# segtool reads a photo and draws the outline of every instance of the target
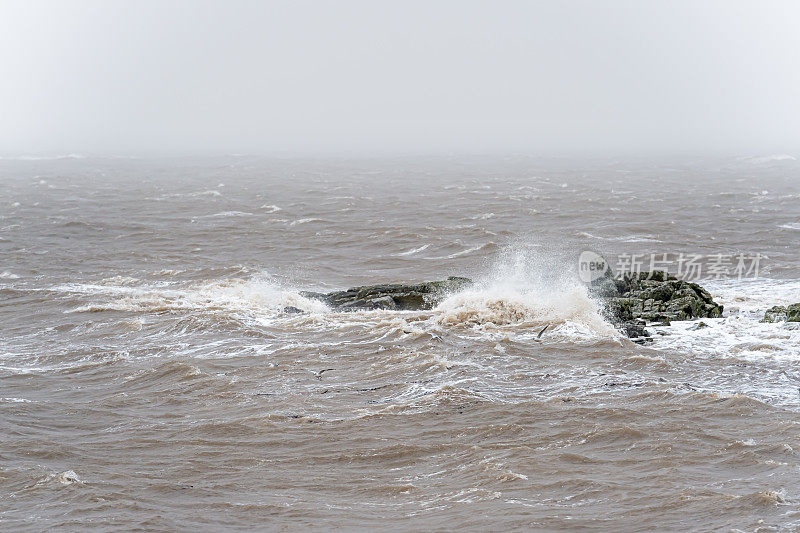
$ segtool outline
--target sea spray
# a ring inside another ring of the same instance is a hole
[[[587,288],[577,277],[573,265],[557,254],[547,255],[532,247],[509,247],[501,253],[498,261],[470,287],[444,300],[436,309],[438,323],[450,326],[466,324],[473,325],[515,326],[532,330],[550,323],[554,330],[568,331],[596,337],[618,337],[617,330],[603,318],[600,304],[589,295]]]

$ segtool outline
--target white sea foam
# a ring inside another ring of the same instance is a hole
[[[454,259],[460,257],[469,255],[475,252],[484,250],[488,248],[492,248],[496,247],[495,243],[489,242],[477,246],[471,247],[455,253],[442,257],[432,257],[427,259],[433,260]]]
[[[204,190],[206,191],[195,192],[197,193],[192,193],[192,196],[201,196],[214,197],[218,197],[223,196],[221,192],[217,190]]]
[[[261,275],[248,279],[226,279],[179,288],[158,286],[135,286],[92,284],[69,284],[56,287],[51,290],[104,297],[104,299],[75,308],[67,312],[87,312],[120,311],[143,312],[188,311],[193,310],[239,314],[247,314],[253,316],[273,315],[282,312],[285,307],[292,306],[311,312],[323,312],[328,309],[323,303],[303,297],[296,291],[282,287],[265,276]]]
[[[618,339],[620,334],[603,318],[599,304],[589,296],[587,289],[568,269],[551,264],[530,252],[505,253],[499,264],[493,268],[491,274],[477,281],[475,285],[444,300],[436,308],[436,322],[448,326],[470,326],[483,329],[487,328],[510,327],[518,333],[535,336],[544,325],[550,325],[552,329],[549,334],[575,339],[597,338]]]
[[[696,321],[674,322],[671,326],[654,328],[668,334],[664,336],[656,335],[653,347],[659,349],[676,349],[688,354],[725,358],[729,357],[761,359],[768,357],[777,359],[800,360],[800,324],[783,322],[761,323],[765,310],[775,305],[784,305],[800,302],[800,280],[779,280],[759,278],[752,280],[727,280],[702,282],[717,302],[725,306],[725,317],[718,319],[701,319],[708,327],[698,328]]]
[[[261,209],[268,213],[274,213],[282,210],[283,209],[276,205],[269,205],[267,204],[260,206],[260,210]]]
[[[295,220],[290,223],[290,226],[292,226],[304,224],[312,222],[317,222],[322,221],[321,219],[312,217],[308,217],[310,218],[303,218]]]
[[[69,470],[60,473],[55,476],[55,478],[60,484],[68,485],[76,483],[81,484],[86,483],[80,479],[76,472],[73,470]]]
[[[407,256],[415,254],[425,250],[430,247],[430,244],[424,244],[422,246],[408,250],[407,251],[396,254],[398,256]]]
[[[20,277],[19,275],[12,273],[8,271],[4,271],[0,273],[0,279],[19,279]]]
[[[766,278],[755,278],[757,279],[727,280],[708,280],[700,283],[709,290],[717,301],[725,306],[727,315],[733,312],[756,313],[758,319],[763,318],[763,311],[775,305],[787,305],[800,302],[800,280],[782,280]]]
[[[221,212],[208,215],[199,216],[198,219],[203,218],[216,218],[239,217],[246,217],[253,216],[253,213],[238,211],[224,211],[226,212]]]

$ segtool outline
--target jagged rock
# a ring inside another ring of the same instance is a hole
[[[665,323],[696,318],[717,318],[722,316],[723,307],[715,302],[707,291],[698,284],[684,281],[662,271],[654,271],[627,275],[618,279],[609,276],[598,280],[593,284],[593,292],[599,297],[605,300],[607,316],[617,323],[622,323],[635,319],[651,322]]]
[[[305,312],[301,309],[293,306],[288,306],[284,307],[283,312],[289,314],[300,314]]]
[[[606,276],[594,281],[591,286],[592,293],[604,302],[606,316],[621,331],[630,337],[645,338],[650,334],[643,327],[648,323],[655,325],[669,325],[671,321],[687,320],[697,318],[717,318],[722,316],[723,307],[715,302],[707,291],[698,284],[684,281],[662,271],[656,271],[625,275],[621,278],[613,278],[609,270]]]
[[[645,328],[645,323],[640,321],[631,320],[629,321],[617,324],[617,328],[628,337],[634,339],[640,339],[644,340],[650,338],[650,333]]]
[[[445,280],[412,284],[389,284],[357,287],[342,291],[327,293],[300,292],[302,296],[322,301],[334,309],[342,311],[381,309],[392,310],[422,310],[431,309],[449,294],[464,288],[473,282],[468,278],[451,276]]]
[[[680,280],[662,271],[654,271],[625,276],[620,279],[613,278],[610,274],[593,282],[591,287],[592,293],[604,302],[606,316],[620,331],[639,342],[647,342],[651,335],[645,328],[648,323],[659,325],[669,325],[670,321],[698,318],[715,318],[721,316],[723,308],[715,302],[707,291],[697,284]],[[472,283],[471,279],[460,277],[449,277],[445,280],[412,284],[388,284],[356,287],[347,290],[328,293],[302,292],[303,296],[322,301],[334,310],[345,311],[380,309],[391,310],[425,310],[433,308],[449,294],[459,291]],[[800,305],[798,305],[796,319],[800,322]]]
[[[792,322],[800,322],[800,303],[796,303],[788,306],[775,306],[766,311],[765,315],[761,322],[777,322],[781,321]]]

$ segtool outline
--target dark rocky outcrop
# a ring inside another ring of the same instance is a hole
[[[650,337],[644,328],[646,324],[659,325],[669,325],[671,321],[688,320],[698,318],[717,318],[722,316],[723,306],[714,302],[710,294],[698,284],[680,280],[664,271],[653,271],[626,275],[620,278],[614,278],[610,274],[593,282],[591,287],[593,293],[604,301],[606,314],[610,321],[630,337]]]
[[[800,303],[796,303],[788,306],[775,306],[766,311],[765,315],[761,322],[778,322],[782,321],[791,322],[800,322]]]
[[[422,310],[431,309],[448,295],[473,283],[469,278],[451,276],[444,280],[411,284],[389,284],[357,287],[342,291],[327,293],[300,292],[302,296],[322,301],[333,309],[342,311],[380,309],[393,310]]]
[[[608,274],[592,283],[590,292],[604,303],[606,317],[619,329],[629,337],[643,341],[650,337],[645,325],[667,325],[674,320],[687,320],[697,318],[716,318],[722,315],[722,306],[714,302],[710,294],[698,284],[687,282],[661,271],[653,271],[624,276],[618,279]],[[412,284],[388,284],[356,287],[347,290],[328,293],[302,292],[303,296],[322,301],[334,310],[345,311],[383,309],[388,310],[425,310],[433,308],[447,296],[464,288],[472,283],[470,279],[462,277],[449,277],[445,280]],[[800,321],[800,304],[796,315]],[[293,307],[286,312],[295,312]]]

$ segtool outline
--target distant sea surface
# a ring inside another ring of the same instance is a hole
[[[185,159],[94,158],[73,155],[59,158],[0,158],[0,529],[10,531],[79,530],[459,530],[789,530],[800,526],[800,324],[759,322],[767,308],[800,301],[800,163],[788,156],[659,162],[525,158],[269,159],[246,156]],[[617,333],[578,277],[577,257],[586,249],[603,255],[614,268],[617,258],[637,254],[648,262],[653,255],[760,256],[758,269],[743,277],[702,272],[700,282],[726,310],[723,318],[652,327],[653,343],[639,346]],[[379,311],[335,312],[298,294],[301,290],[326,291],[373,283],[436,280],[452,275],[472,277],[476,284],[425,312]]]

